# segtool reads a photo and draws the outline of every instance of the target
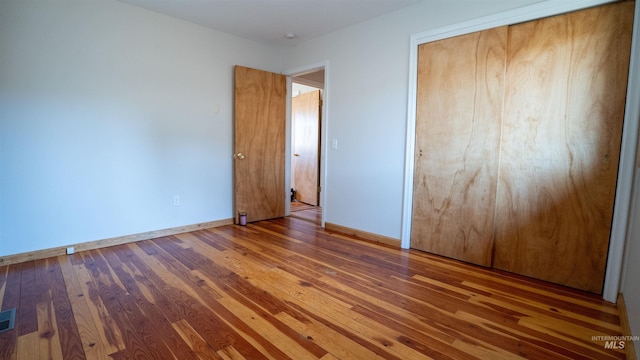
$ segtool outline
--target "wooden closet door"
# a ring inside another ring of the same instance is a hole
[[[411,244],[414,248],[485,266],[491,266],[493,239],[494,214],[505,70],[507,28],[503,27],[420,45],[419,50],[415,168]]]
[[[634,2],[622,2],[517,25],[509,28],[504,120],[498,193],[497,198],[494,267],[596,293],[601,293],[606,263],[616,185],[626,91]]]

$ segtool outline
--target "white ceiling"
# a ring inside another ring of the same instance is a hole
[[[344,27],[352,25],[425,0],[119,0],[133,5],[181,19],[248,39],[273,45],[292,45],[298,42],[308,40]],[[296,34],[296,38],[291,40],[284,37],[288,33]]]

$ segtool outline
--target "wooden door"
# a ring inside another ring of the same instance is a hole
[[[292,119],[293,137],[292,146],[293,150],[292,167],[292,186],[296,191],[296,200],[315,206],[318,206],[319,170],[319,150],[320,144],[319,137],[321,106],[320,91],[317,90],[296,96],[292,100]]]
[[[246,212],[248,222],[284,216],[286,195],[285,188],[285,135],[286,113],[286,78],[282,75],[239,66],[235,66],[234,75],[235,79],[234,100],[234,147],[235,169],[234,174],[235,208],[236,212]]]
[[[411,246],[418,249],[485,266],[490,266],[492,254],[495,196],[497,179],[506,51],[507,27],[503,27],[420,45],[419,50],[415,168]]]
[[[517,25],[510,27],[505,100],[505,112],[496,213],[496,229],[494,267],[505,270],[601,294],[606,263],[615,192],[625,100],[634,6],[632,2],[622,2]]]

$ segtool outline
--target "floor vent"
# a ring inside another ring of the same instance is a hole
[[[0,333],[1,333],[14,329],[15,315],[16,311],[15,308],[13,308],[0,312]]]

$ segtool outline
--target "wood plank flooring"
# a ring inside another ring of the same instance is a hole
[[[291,212],[290,216],[296,218],[308,221],[320,225],[322,221],[322,210],[320,207],[309,205],[304,203],[296,202],[291,202]]]
[[[237,226],[227,226],[53,258],[0,267],[0,308],[17,308],[16,329],[0,334],[0,359],[362,359],[624,359],[624,350],[604,349],[604,342],[592,340],[592,336],[620,335],[618,309],[590,294],[478,267],[412,250],[400,250],[355,240],[340,234],[327,232],[312,223],[292,217]]]

